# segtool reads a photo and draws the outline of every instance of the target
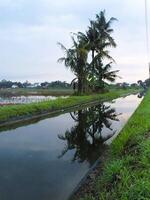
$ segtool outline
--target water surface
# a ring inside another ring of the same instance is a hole
[[[100,104],[70,113],[63,114],[59,116],[42,120],[34,124],[19,127],[13,130],[3,131],[0,134],[0,200],[66,200],[97,159],[102,155],[105,149],[105,141],[111,141],[113,137],[115,137],[127,121],[138,105],[141,100],[134,95],[131,95],[125,98],[120,98],[111,103]]]
[[[58,97],[54,96],[50,96],[36,95],[30,95],[26,96],[10,96],[8,97],[4,96],[0,96],[0,105],[15,104],[23,104],[36,103],[44,101],[53,100],[57,99]],[[60,96],[59,98],[66,98],[69,96]]]

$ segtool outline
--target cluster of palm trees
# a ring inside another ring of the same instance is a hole
[[[116,80],[118,70],[114,71],[111,71],[112,63],[116,61],[112,58],[109,54],[108,48],[112,47],[115,48],[116,44],[112,34],[114,30],[111,28],[112,24],[116,19],[112,17],[108,21],[105,15],[105,11],[101,11],[100,13],[96,15],[96,20],[90,20],[90,25],[85,33],[79,32],[72,35],[72,40],[73,44],[71,48],[67,49],[62,43],[58,43],[64,52],[65,56],[59,59],[58,62],[64,62],[65,66],[71,69],[76,77],[72,82],[77,85],[77,90],[78,94],[82,94],[86,93],[90,91],[94,92],[103,90],[105,86],[105,81],[110,81],[112,82]],[[109,64],[103,64],[106,63],[105,59],[109,60]]]

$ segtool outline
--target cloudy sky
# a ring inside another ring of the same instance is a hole
[[[24,81],[25,80],[40,82],[45,80],[49,81],[58,80],[72,81],[73,74],[61,64],[57,64],[57,59],[64,55],[57,45],[58,41],[63,43],[66,47],[70,47],[71,42],[70,37],[71,32],[85,31],[85,30],[89,23],[89,19],[94,19],[95,15],[102,10],[106,9],[107,18],[115,17],[119,20],[113,26],[115,30],[114,37],[118,45],[117,49],[111,50],[111,55],[116,59],[116,64],[112,68],[120,70],[121,81],[135,82],[140,79],[144,79],[148,77],[148,68],[146,62],[146,44],[145,37],[144,4],[144,0],[127,0],[123,1],[119,0],[0,0],[0,79],[7,79]]]

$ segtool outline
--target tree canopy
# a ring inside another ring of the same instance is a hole
[[[111,69],[112,65],[115,61],[110,55],[108,49],[110,48],[114,48],[117,46],[112,34],[114,31],[112,27],[112,23],[117,20],[115,18],[111,18],[107,20],[105,15],[105,11],[101,11],[98,15],[97,13],[95,20],[90,20],[90,23],[85,33],[81,32],[75,33],[72,37],[72,47],[68,49],[62,44],[58,43],[64,52],[64,57],[58,59],[58,62],[63,62],[68,69],[69,67],[76,77],[73,81],[77,80],[76,82],[78,94],[82,94],[90,91],[94,92],[103,90],[105,86],[105,81],[114,82],[117,76],[118,70],[112,71]],[[106,64],[106,60],[108,60],[108,64]]]

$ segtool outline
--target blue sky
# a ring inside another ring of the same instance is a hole
[[[35,0],[0,0],[0,79],[7,79],[24,81],[27,80],[35,82],[59,80],[71,81],[74,77],[72,73],[61,64],[57,64],[57,59],[64,55],[57,45],[58,41],[63,43],[66,47],[70,47],[71,42],[70,37],[71,32],[85,31],[89,23],[89,19],[94,19],[95,15],[105,8],[107,17],[115,17],[119,20],[113,24],[115,31],[113,35],[118,45],[116,49],[111,49],[111,54],[117,62],[112,68],[121,70],[120,71],[119,75],[123,78],[117,82],[127,81],[130,82],[135,82],[140,79],[146,79],[148,76],[148,68],[146,62],[145,22],[144,19],[144,0],[128,0],[124,1],[116,0],[94,0],[90,1],[84,0]]]

